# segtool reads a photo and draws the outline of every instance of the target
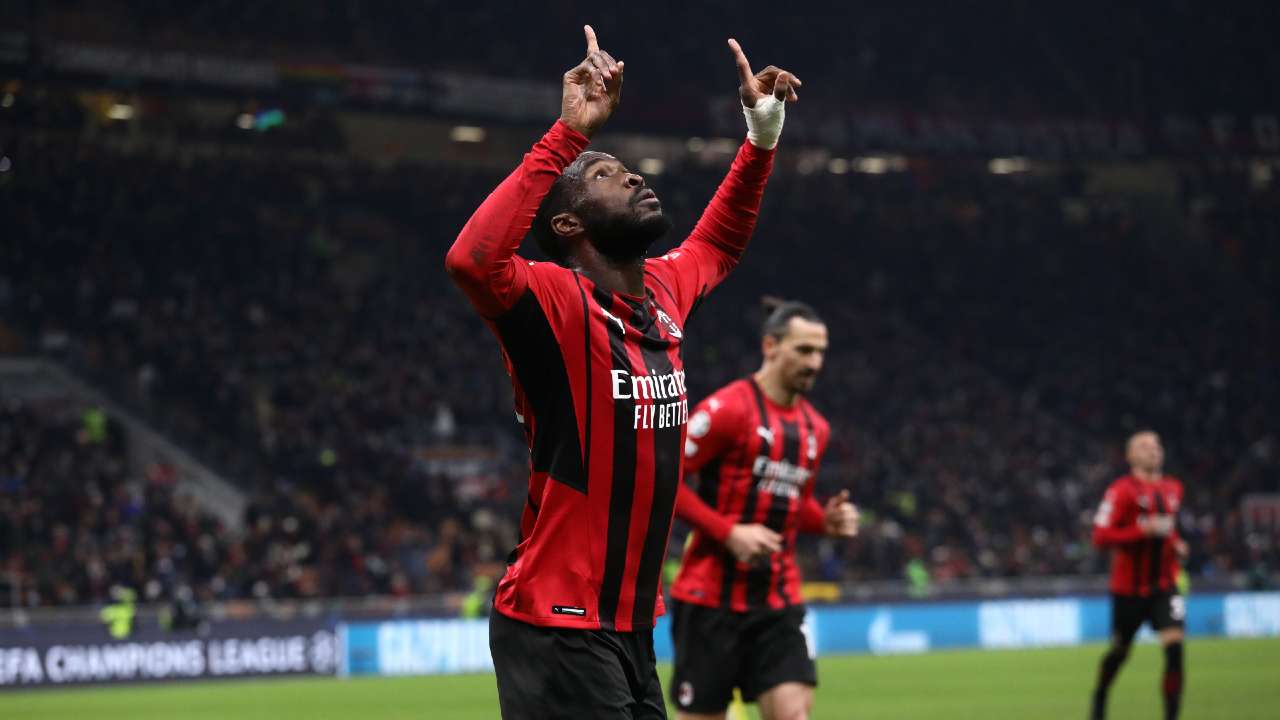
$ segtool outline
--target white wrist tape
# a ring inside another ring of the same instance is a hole
[[[755,146],[761,149],[770,150],[776,147],[783,127],[785,116],[785,102],[779,100],[771,94],[757,100],[754,108],[742,107],[748,130],[747,135],[749,141]]]

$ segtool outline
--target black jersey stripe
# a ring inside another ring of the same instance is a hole
[[[761,478],[753,473],[749,481],[743,508],[739,516],[739,523],[753,523],[759,496],[758,485]],[[726,552],[724,577],[725,581],[722,591],[722,607],[731,608],[733,586],[737,581],[737,573],[736,560],[732,554]],[[768,413],[762,393],[754,378],[748,378],[747,381],[757,405],[757,427],[767,431],[771,430]],[[772,444],[769,437],[758,433],[759,445],[754,457],[770,457],[772,453]],[[750,578],[753,571],[749,569],[746,577]],[[755,459],[750,457],[749,462]]]
[[[582,285],[579,274],[574,273],[574,278],[581,296],[583,317],[584,353],[585,401],[583,453],[582,464],[588,475],[590,471],[590,455],[592,447],[592,407],[594,403],[594,398],[592,385],[591,318],[586,292]]]
[[[700,470],[698,474],[699,479],[697,491],[698,496],[708,505],[713,508],[719,509],[719,494],[723,466],[719,458],[709,463]]]
[[[634,399],[614,398],[612,473],[604,571],[599,602],[599,619],[603,630],[614,630],[628,551],[630,524],[634,498],[637,451],[634,427]],[[625,344],[624,331],[608,320],[607,325],[613,368],[631,374],[632,368]]]
[[[1149,590],[1154,595],[1160,588],[1161,574],[1167,537],[1153,537],[1149,551],[1150,555],[1149,579],[1150,583]],[[1167,509],[1163,500],[1163,495],[1157,490],[1153,495],[1153,503],[1156,513],[1166,514]]]
[[[801,420],[799,427],[801,436],[797,440],[797,445],[794,462],[797,467],[801,467],[805,460],[802,456],[809,444],[816,442],[815,427],[801,399],[799,403]],[[802,598],[789,596],[786,591],[786,576],[784,572],[778,572],[775,577],[776,585],[776,593],[786,605],[799,604]],[[794,552],[794,541],[789,541],[785,532],[783,552]],[[788,503],[797,507],[802,501],[797,499]],[[801,498],[804,493],[803,488],[798,488]],[[810,478],[807,482],[814,482],[810,472]],[[808,466],[811,471],[813,466]]]
[[[769,590],[774,583],[775,574],[780,577],[782,573],[774,573],[773,562],[752,568],[747,577],[747,599],[748,607],[755,607],[767,605]],[[790,499],[776,494],[771,494],[769,507],[766,513],[764,524],[776,532],[781,533],[785,532],[785,522],[790,510]],[[792,462],[798,466],[800,445],[799,429],[795,423],[779,420],[783,434],[781,461]]]
[[[628,549],[631,512],[634,499],[636,459],[635,437],[633,428],[634,400],[614,398],[612,474],[606,546],[605,566],[599,603],[599,617],[602,629],[614,630]],[[632,371],[623,339],[610,328],[609,333],[614,370]]]
[[[1134,553],[1131,564],[1132,580],[1132,592],[1136,594],[1142,594],[1142,573],[1144,560],[1149,550],[1149,542],[1145,542],[1137,545],[1138,550]],[[1138,521],[1146,514],[1146,510],[1140,502],[1141,496],[1139,490],[1134,491],[1139,493],[1134,502],[1139,502]]]
[[[799,401],[800,409],[800,427],[805,437],[800,441],[801,451],[808,455],[806,448],[812,447],[817,448],[818,438],[818,425],[814,423],[813,418],[803,398]],[[778,572],[778,596],[788,605],[800,605],[804,598],[788,595],[786,591],[787,587],[786,576]],[[813,477],[814,466],[818,461],[817,457],[810,457],[806,456],[804,460],[808,461],[809,475],[809,483],[816,483],[818,479]],[[800,466],[801,462],[800,456],[796,455],[796,466]],[[795,551],[793,547],[786,547],[782,550]],[[800,496],[804,498],[804,491],[800,491]],[[787,543],[794,547],[795,541]],[[782,542],[787,542],[784,537]],[[796,501],[798,506],[800,501]]]
[[[782,419],[781,424],[783,431],[783,448],[780,460],[791,464],[798,468],[801,467],[801,442],[799,425]],[[775,496],[775,502],[771,503],[765,521],[766,526],[778,533],[784,532],[787,517],[790,511],[790,503],[789,499],[785,502],[777,502]]]
[[[672,405],[682,402],[678,395],[673,398],[653,401],[655,406],[668,406],[665,413],[660,407],[655,411],[652,444],[654,476],[651,506],[637,573],[632,620],[634,628],[648,627],[652,624],[662,560],[665,554],[679,482],[682,457],[680,408]],[[665,375],[674,372],[674,366],[668,353],[669,342],[651,342],[647,337],[641,340],[641,354],[650,374]]]
[[[532,420],[533,434],[530,453],[533,472],[546,473],[554,480],[581,492],[586,493],[587,482],[570,381],[562,352],[550,322],[534,294],[527,290],[510,309],[495,321],[495,326],[534,416]]]

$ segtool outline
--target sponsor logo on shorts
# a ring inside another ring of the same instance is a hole
[[[553,605],[552,610],[553,614],[562,615],[585,616],[586,612],[585,608],[573,606]]]
[[[690,682],[685,681],[680,684],[678,691],[678,695],[677,700],[679,705],[683,707],[687,707],[692,704],[694,697],[694,689]]]

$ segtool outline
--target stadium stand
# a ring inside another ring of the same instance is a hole
[[[111,547],[118,536],[136,554],[100,559],[110,579],[164,594],[185,583],[204,599],[406,594],[467,589],[512,546],[523,487],[518,440],[499,359],[440,271],[442,251],[499,174],[453,166],[378,166],[339,151],[303,157],[292,138],[262,135],[253,154],[206,137],[202,152],[78,131],[79,106],[54,92],[27,111],[50,122],[22,139],[20,164],[0,179],[0,211],[21,241],[5,271],[4,318],[21,346],[60,358],[239,482],[252,497],[243,537],[227,534],[151,479],[127,484],[110,449],[78,445],[69,424],[14,407],[5,422],[41,425],[63,474],[17,461],[32,449],[10,445],[4,502],[7,542],[38,552],[66,548],[54,561],[16,554],[28,605],[99,602],[108,585],[91,577],[92,561],[60,583],[32,571],[71,562],[77,547]],[[1117,192],[1089,190],[1080,167],[999,177],[970,162],[919,158],[895,174],[795,173],[774,180],[745,266],[694,320],[688,354],[695,397],[755,367],[759,292],[813,297],[833,327],[833,353],[815,399],[837,428],[820,494],[848,485],[869,516],[862,538],[840,545],[825,540],[808,556],[810,577],[855,583],[902,577],[907,564],[922,563],[939,588],[952,580],[1095,573],[1100,567],[1086,529],[1099,491],[1119,468],[1118,438],[1140,425],[1165,432],[1174,468],[1188,481],[1197,574],[1242,574],[1275,563],[1277,537],[1245,528],[1238,502],[1247,492],[1274,491],[1277,439],[1265,420],[1276,398],[1275,268],[1263,262],[1276,196],[1272,185],[1240,190],[1241,170],[1183,167],[1181,202],[1155,208]],[[650,179],[687,229],[721,172],[691,165]],[[433,449],[462,443],[500,448],[498,465],[460,481],[423,460]],[[36,497],[65,504],[63,530],[29,524],[33,488],[54,488],[77,477],[94,477],[97,489]],[[97,508],[80,493],[120,499],[125,509]]]
[[[437,23],[448,4],[434,1],[370,8],[351,0],[166,4],[143,0],[7,2],[0,40],[0,247],[0,352],[53,357],[233,480],[249,499],[243,533],[231,532],[174,489],[170,473],[129,462],[122,427],[86,443],[82,408],[5,398],[0,513],[1,603],[35,606],[100,603],[118,582],[156,599],[187,588],[202,599],[408,595],[472,589],[475,575],[492,575],[513,544],[524,491],[524,459],[499,356],[440,268],[445,247],[502,173],[464,153],[433,164],[370,158],[343,110],[378,106],[342,93],[353,67],[429,68],[411,91],[432,94],[446,71],[542,83],[561,74],[565,58],[506,43],[476,44],[495,23],[551,38],[579,23],[568,3],[478,8]],[[1096,575],[1103,567],[1087,530],[1100,490],[1120,470],[1123,435],[1149,425],[1165,435],[1172,469],[1187,482],[1192,574],[1261,582],[1280,565],[1280,527],[1250,525],[1240,507],[1245,495],[1280,492],[1280,442],[1273,409],[1280,406],[1280,268],[1274,248],[1280,197],[1276,163],[1204,150],[1212,114],[1274,111],[1280,92],[1265,3],[1217,4],[1179,0],[1158,13],[1100,2],[1031,12],[1017,4],[863,3],[856,27],[802,7],[771,24],[728,28],[763,58],[786,37],[787,61],[805,80],[805,112],[788,121],[791,146],[841,135],[815,120],[878,112],[1050,124],[1063,117],[1131,121],[1149,143],[1128,169],[1068,156],[997,174],[978,153],[923,147],[894,157],[890,171],[862,172],[844,160],[783,167],[767,191],[761,224],[743,267],[693,320],[687,352],[693,398],[755,368],[760,294],[800,297],[815,303],[831,324],[834,347],[814,399],[836,429],[818,493],[849,487],[864,510],[864,533],[851,542],[815,541],[804,555],[807,577],[850,585],[895,580],[923,567],[936,589],[971,579]],[[665,32],[673,17],[628,4],[592,21],[631,67],[618,129],[664,136],[718,135],[708,98],[725,97],[723,31],[742,4],[718,0],[681,9],[682,34]],[[59,66],[58,43],[269,62],[286,77],[266,89],[96,75]],[[719,179],[723,167],[683,161],[650,178],[683,235]],[[1195,119],[1191,157],[1166,142],[1182,116]],[[104,120],[118,95],[136,116]],[[259,112],[283,107],[274,127]],[[1220,146],[1249,149],[1228,132]]]

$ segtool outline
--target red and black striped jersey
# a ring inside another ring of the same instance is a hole
[[[1183,495],[1182,483],[1176,478],[1167,475],[1154,482],[1145,481],[1132,475],[1126,475],[1114,481],[1108,489],[1094,519],[1093,542],[1100,547],[1109,547],[1114,549],[1111,565],[1110,589],[1115,595],[1148,596],[1156,592],[1170,592],[1176,588],[1179,563],[1175,544],[1178,537],[1176,528],[1166,537],[1147,536],[1138,524],[1138,517],[1152,515],[1178,515]]]
[[[685,552],[681,569],[672,590],[673,597],[684,602],[739,611],[767,608],[776,609],[801,603],[800,575],[795,559],[795,545],[798,532],[821,533],[824,528],[824,511],[813,497],[814,480],[831,433],[827,421],[801,396],[791,408],[778,405],[766,396],[752,377],[729,384],[700,403],[691,418],[686,446],[685,472],[697,475],[697,493],[682,486],[676,513],[696,528]],[[783,535],[783,549],[754,566],[738,562],[722,543],[735,523],[761,523]]]
[[[661,611],[660,574],[682,472],[681,457],[688,411],[682,351],[683,327],[690,313],[738,261],[752,230],[774,153],[744,143],[728,175],[688,239],[665,256],[645,261],[645,295],[637,297],[607,293],[582,274],[555,264],[526,261],[514,255],[552,181],[586,148],[587,138],[558,122],[472,216],[451,250],[445,264],[499,339],[530,450],[529,494],[521,517],[521,539],[496,590],[495,609],[507,616],[536,625],[625,631],[650,628]]]

